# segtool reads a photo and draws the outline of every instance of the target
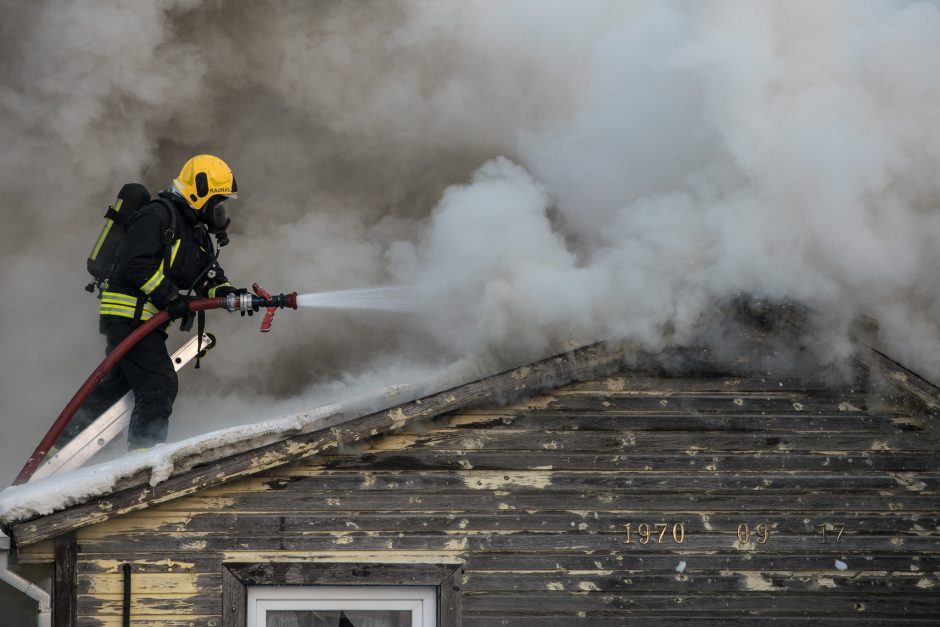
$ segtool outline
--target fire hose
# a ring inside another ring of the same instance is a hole
[[[98,384],[140,340],[169,321],[169,313],[164,309],[153,316],[138,327],[113,349],[87,379],[64,408],[28,460],[12,484],[21,485],[29,480],[82,404]],[[288,308],[297,309],[297,293],[271,295],[256,283],[252,285],[255,294],[230,294],[224,297],[207,298],[194,300],[189,303],[189,312],[195,312],[216,309],[223,309],[245,313],[258,311],[262,308],[266,309],[260,331],[265,332],[270,331],[272,321],[277,308]]]

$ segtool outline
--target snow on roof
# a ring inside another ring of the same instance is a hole
[[[90,466],[58,475],[54,475],[22,485],[9,487],[0,492],[0,523],[13,523],[49,514],[109,493],[117,489],[147,483],[154,487],[175,473],[184,472],[195,466],[286,439],[293,436],[336,425],[369,413],[382,410],[417,398],[419,387],[403,384],[384,388],[379,392],[367,394],[348,402],[332,403],[302,412],[257,423],[218,430]]]

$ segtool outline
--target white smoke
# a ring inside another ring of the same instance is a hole
[[[875,316],[893,353],[927,376],[940,377],[938,309],[940,213],[940,9],[936,2],[896,0],[654,2],[650,1],[296,2],[4,2],[0,31],[0,183],[5,196],[0,314],[4,353],[0,389],[4,404],[0,474],[10,476],[102,354],[93,298],[84,295],[84,262],[106,204],[124,181],[140,179],[155,189],[168,183],[186,158],[198,152],[218,153],[233,166],[240,186],[231,246],[222,261],[235,283],[259,282],[272,291],[319,291],[402,283],[414,285],[435,314],[421,316],[311,311],[279,313],[272,334],[255,333],[256,321],[215,314],[210,319],[220,342],[199,373],[186,372],[170,435],[190,434],[222,420],[248,420],[277,400],[280,409],[334,398],[353,388],[436,374],[451,365],[455,380],[595,339],[628,338],[650,351],[701,340],[703,320],[723,301],[741,295],[805,303],[826,321],[820,353],[843,351],[839,336],[858,314]]]

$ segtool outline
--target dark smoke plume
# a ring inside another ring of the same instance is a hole
[[[859,314],[874,316],[895,354],[930,377],[940,376],[938,312],[940,211],[940,9],[934,1],[657,1],[227,1],[5,0],[0,21],[0,185],[4,199],[0,245],[3,429],[0,474],[10,478],[66,401],[103,355],[94,299],[83,292],[84,263],[106,208],[123,181],[140,180],[155,190],[167,186],[189,155],[216,153],[233,165],[240,186],[231,243],[221,258],[231,278],[245,286],[256,280],[273,291],[306,292],[411,283],[433,313],[418,316],[308,310],[280,314],[273,333],[261,337],[254,321],[215,313],[210,322],[221,343],[199,372],[186,372],[170,435],[175,437],[318,404],[360,387],[422,378],[449,368],[455,381],[594,339],[627,338],[648,351],[702,340],[703,320],[721,303],[743,294],[774,301],[797,301],[821,313],[820,361],[836,363],[848,353],[841,334]]]

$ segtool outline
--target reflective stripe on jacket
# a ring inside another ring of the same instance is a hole
[[[211,272],[205,272],[212,262],[212,244],[205,229],[198,221],[197,215],[185,202],[171,194],[161,192],[160,196],[172,204],[176,211],[175,230],[169,252],[165,243],[164,234],[170,227],[169,208],[159,201],[153,201],[136,212],[131,219],[119,252],[115,269],[108,278],[107,289],[103,292],[99,311],[101,315],[146,320],[167,306],[169,302],[178,292],[193,289],[197,296],[215,296],[218,289],[229,284],[221,268],[216,263]],[[169,253],[169,267],[164,267]]]
[[[145,294],[149,295],[158,287],[163,283],[166,278],[164,271],[164,261],[161,261],[157,269],[154,273],[140,288]],[[170,262],[170,269],[166,269],[168,273],[172,268],[181,244],[181,239],[176,239],[171,251]]]
[[[135,319],[138,302],[137,297],[110,291],[106,291],[102,293],[99,314]],[[140,320],[145,321],[149,319],[159,311],[156,306],[148,300],[144,302],[141,309]]]

